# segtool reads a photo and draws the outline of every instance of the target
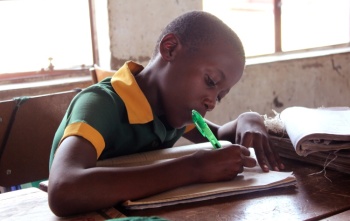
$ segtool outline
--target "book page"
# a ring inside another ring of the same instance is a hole
[[[284,186],[295,185],[296,179],[292,174],[292,172],[283,172],[269,171],[269,173],[264,173],[258,165],[253,168],[245,168],[243,173],[239,174],[237,177],[230,181],[210,183],[191,185],[179,188],[139,200],[131,201],[126,201],[124,204],[125,207],[131,209],[141,209],[159,207],[163,206],[204,200],[233,195],[236,195],[251,192],[260,191]],[[254,149],[250,148],[251,156],[255,158]]]
[[[188,145],[169,148],[164,149],[145,152],[128,155],[118,157],[99,161],[97,162],[97,166],[105,167],[114,166],[114,167],[119,166],[140,166],[158,162],[162,161],[176,158],[191,154],[201,149],[213,149],[212,143],[208,142],[204,142],[206,143],[201,143]],[[219,141],[223,147],[230,145],[232,144],[228,141]]]
[[[126,201],[124,204],[125,207],[131,209],[137,209],[150,208],[176,204],[203,200],[251,192],[292,185],[296,184],[296,179],[292,174],[292,172],[281,172],[271,171],[268,173],[263,172],[258,165],[253,168],[245,168],[244,172],[231,181],[201,184],[192,185],[179,188],[136,201]],[[115,166],[119,167],[148,165],[154,163],[164,160],[169,160],[191,154],[201,149],[213,149],[211,142],[205,142],[207,143],[194,144],[158,150],[118,157],[111,159],[99,161],[97,166]],[[218,141],[224,147],[232,144],[227,141]],[[256,158],[255,156],[254,149],[250,148],[249,147],[252,157]]]
[[[169,205],[199,201],[221,197],[236,195],[252,192],[266,190],[281,187],[296,185],[296,180],[292,173],[293,172],[280,172],[270,171],[269,174],[261,171],[258,173],[247,171],[231,180],[232,181],[192,185],[180,188],[150,197],[134,201],[126,201],[123,205],[129,209],[137,209],[154,208]]]
[[[350,141],[350,108],[345,107],[325,108],[290,107],[281,112],[280,117],[284,124],[287,132],[297,153],[300,155],[305,156],[312,152],[339,149],[340,145],[331,145],[330,141]],[[345,145],[340,143],[342,148],[350,148],[350,145]]]

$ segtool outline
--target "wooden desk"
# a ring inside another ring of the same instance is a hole
[[[323,219],[321,220],[328,221],[336,221],[349,220],[350,214],[350,210],[347,210],[347,211],[334,215],[330,217],[325,218],[327,219]]]
[[[36,188],[29,188],[1,194],[0,195],[0,220],[3,221],[17,220],[54,221],[96,221],[110,219],[110,218],[125,217],[120,212],[113,208],[108,210],[90,213],[72,217],[64,218],[60,218],[54,215],[51,211],[48,205],[47,193]]]
[[[322,219],[329,220],[342,220],[347,219],[350,214],[350,175],[345,174],[334,171],[327,170],[327,176],[332,182],[325,178],[322,174],[310,176],[308,175],[313,173],[318,172],[323,168],[320,167],[296,161],[284,159],[287,169],[294,171],[298,184],[297,188],[290,187],[229,197],[220,198],[206,201],[171,206],[153,209],[137,210],[124,210],[120,208],[117,209],[128,216],[158,216],[173,221],[197,221],[203,221],[260,220],[318,220]],[[90,213],[64,219],[60,219],[53,214],[50,210],[47,203],[47,193],[35,188],[29,188],[8,193],[0,194],[0,220],[75,220],[103,220],[120,216],[117,210],[112,209],[107,211]]]
[[[125,215],[142,216],[148,216],[152,215],[159,216],[174,221],[184,221],[188,220],[195,221],[216,220],[214,221],[229,220],[319,220],[334,215],[339,214],[350,209],[350,175],[328,170],[326,174],[332,183],[321,174],[310,176],[308,175],[320,171],[321,167],[286,159],[282,159],[289,171],[294,171],[297,181],[297,188],[290,187],[236,196],[222,198],[206,201],[152,209],[130,211],[126,210],[122,211]]]

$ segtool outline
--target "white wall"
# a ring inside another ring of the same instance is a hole
[[[290,56],[276,57],[267,62],[257,62],[248,58],[246,70],[241,80],[222,101],[213,112],[206,116],[217,123],[222,123],[234,118],[243,112],[252,110],[264,114],[273,115],[272,109],[280,111],[289,106],[297,105],[310,107],[329,106],[350,106],[350,61],[350,55],[349,50],[333,54],[321,54],[309,53],[312,57],[299,58]],[[111,48],[112,57],[111,59],[112,67],[116,68],[120,66],[127,60],[131,59],[146,65],[153,51],[155,42],[161,30],[170,20],[186,11],[202,9],[202,2],[198,0],[150,0],[146,1],[140,0],[129,1],[121,0],[109,0]]]
[[[183,13],[193,10],[202,10],[202,0],[136,0],[131,1],[119,0],[109,0],[108,4],[109,10],[110,37],[111,45],[111,52],[112,56],[111,61],[111,66],[114,70],[123,65],[126,60],[133,60],[145,65],[149,61],[159,35],[163,27],[176,17]]]
[[[267,114],[270,116],[274,116],[272,109],[278,112],[282,111],[285,107],[296,106],[314,107],[329,106],[350,106],[350,52],[343,52],[345,53],[332,54],[306,58],[292,59],[280,61],[252,64],[247,64],[244,74],[241,79],[231,90],[229,94],[217,107],[218,111],[214,111],[208,114],[208,118],[218,123],[223,123],[237,116],[241,113],[247,111],[256,111],[262,114]]]

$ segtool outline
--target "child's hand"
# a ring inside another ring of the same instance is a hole
[[[279,171],[280,169],[284,169],[284,165],[282,164],[278,154],[269,144],[268,134],[262,117],[258,113],[252,112],[247,112],[239,116],[236,121],[224,125],[219,129],[220,139],[224,139],[242,145],[246,147],[250,147],[254,148],[257,159],[259,164],[263,171],[268,172],[269,170],[269,166],[274,170]]]
[[[213,182],[221,180],[230,180],[237,176],[238,174],[243,172],[243,167],[252,167],[256,166],[256,159],[249,157],[250,153],[248,149],[240,145],[230,145],[232,146],[224,147],[219,149],[207,150],[202,150],[197,152],[193,154],[195,166],[195,168],[199,170],[195,173],[199,175],[199,182]]]

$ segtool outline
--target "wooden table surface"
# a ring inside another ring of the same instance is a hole
[[[116,208],[127,216],[158,216],[173,221],[184,221],[188,220],[193,221],[204,221],[257,220],[328,220],[332,221],[339,220],[347,220],[350,214],[350,175],[328,170],[326,174],[330,181],[323,174],[309,175],[321,171],[321,167],[308,164],[296,161],[284,159],[287,169],[294,172],[297,179],[297,187],[289,187],[259,192],[220,198],[199,202],[176,205],[153,209],[137,210],[125,210],[121,208]],[[3,194],[0,194],[0,220],[4,221],[13,220],[102,220],[122,216],[117,210],[113,209],[85,214],[78,216],[62,219],[55,216],[50,210],[47,203],[47,193],[36,188],[30,188]]]
[[[37,188],[29,188],[0,194],[0,221],[17,221],[21,220],[26,221],[96,221],[105,220],[109,218],[124,217],[119,211],[113,208],[106,210],[84,214],[79,215],[65,218],[60,218],[54,215],[51,211],[48,205],[47,193]]]
[[[121,210],[124,214],[129,215],[147,216],[154,215],[159,216],[174,221],[184,221],[189,220],[194,221],[217,220],[215,221],[240,220],[320,220],[337,214],[341,217],[341,213],[350,209],[350,175],[330,170],[326,170],[327,179],[323,173],[312,175],[309,174],[320,172],[322,168],[318,166],[291,160],[283,159],[288,171],[293,171],[297,179],[297,188],[289,187],[235,196],[220,198],[212,200],[166,207],[153,209],[137,210],[133,211],[129,210]]]

